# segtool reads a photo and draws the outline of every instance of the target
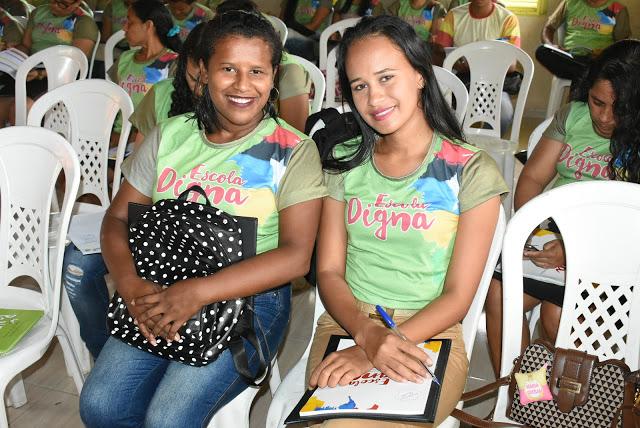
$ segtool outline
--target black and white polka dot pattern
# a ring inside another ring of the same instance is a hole
[[[184,279],[208,276],[229,265],[242,259],[242,230],[235,218],[223,211],[207,205],[202,205],[181,198],[174,200],[162,200],[153,205],[129,227],[129,243],[138,275],[142,278],[167,287]],[[250,311],[245,309],[251,298],[239,298],[215,303],[204,306],[179,330],[182,340],[169,343],[160,337],[157,346],[151,346],[140,332],[129,312],[123,299],[116,293],[109,305],[107,322],[112,335],[130,345],[166,358],[194,366],[203,366],[214,360],[232,341],[239,340],[252,325]]]

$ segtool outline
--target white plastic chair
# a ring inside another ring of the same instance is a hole
[[[16,73],[15,86],[15,105],[16,125],[21,126],[26,124],[27,116],[27,106],[26,77],[29,71],[42,62],[47,72],[48,91],[50,91],[62,85],[73,81],[77,79],[85,79],[88,71],[88,63],[86,55],[79,49],[73,46],[57,45],[45,49],[30,56],[21,64]]]
[[[240,428],[250,428],[250,422],[249,417],[252,403],[260,389],[259,388],[249,387],[231,401],[217,412],[210,421],[206,428],[225,428],[229,427]],[[272,371],[269,380],[269,387],[272,395],[280,384],[281,379],[277,362],[275,356],[272,361]]]
[[[121,112],[123,117],[121,134],[117,148],[112,188],[112,195],[116,194],[120,185],[121,167],[131,127],[128,117],[133,113],[133,105],[127,93],[116,84],[100,79],[90,79],[74,82],[55,89],[39,98],[34,104],[29,114],[28,125],[38,126],[52,106],[61,105],[65,107],[68,117],[67,125],[69,133],[65,135],[75,150],[81,166],[81,182],[78,195],[93,194],[100,202],[100,206],[84,203],[77,203],[74,208],[74,212],[90,212],[107,208],[110,203],[108,183],[108,156],[111,130],[117,114]],[[78,323],[70,304],[66,292],[63,288],[62,299],[62,313],[60,329],[67,333],[71,340],[75,359],[79,361],[83,372],[89,372],[91,361],[89,353],[80,336]],[[69,366],[71,356],[65,354],[65,360]]]
[[[362,18],[349,18],[330,25],[323,30],[319,39],[319,68],[323,71],[327,70],[328,48],[329,37],[333,34],[337,32],[342,36],[347,28],[355,26]]]
[[[118,43],[125,39],[125,34],[124,30],[119,30],[111,35],[107,40],[104,47],[104,56],[105,78],[106,80],[111,81],[107,71],[111,68],[114,63],[115,57],[115,50]]]
[[[308,72],[312,81],[314,88],[314,97],[311,102],[310,111],[310,115],[321,110],[324,98],[326,87],[325,77],[317,66],[311,62],[299,56],[291,54],[287,54],[292,58]]]
[[[0,129],[0,185],[1,201],[0,240],[4,243],[0,248],[0,301],[5,308],[44,310],[44,316],[10,353],[0,357],[0,396],[4,396],[8,383],[25,369],[41,358],[47,349],[57,329],[60,305],[62,256],[64,251],[66,235],[72,208],[79,187],[80,168],[77,156],[71,146],[60,136],[46,129],[20,126]],[[55,190],[55,183],[62,170],[65,177],[64,201],[59,217],[60,221],[55,236],[50,236],[51,198]],[[39,285],[40,291],[9,285],[16,277],[29,276]],[[9,394],[14,406],[24,404],[26,397],[23,385],[20,381]],[[73,369],[74,380],[79,393],[82,386],[82,374],[76,363]],[[4,404],[0,408],[0,426],[8,426],[6,410]],[[59,336],[61,347],[69,351],[70,346],[66,336]]]
[[[545,117],[548,118],[552,117],[559,108],[562,102],[565,88],[571,87],[571,80],[560,78],[554,75],[552,77],[548,103]],[[562,46],[564,42],[566,31],[566,24],[564,23],[556,29],[555,36],[557,43]]]
[[[282,20],[277,17],[270,15],[264,15],[270,22],[275,29],[278,34],[279,35],[283,45],[284,46],[288,36],[288,29],[286,25]]]
[[[323,108],[333,108],[338,107],[340,103],[336,101],[336,88],[338,84],[338,74],[336,65],[337,57],[337,49],[333,49],[329,54],[326,63],[326,67],[325,71],[326,81],[325,97],[323,105]]]
[[[631,248],[635,248],[640,239],[640,186],[634,183],[602,181],[591,181],[568,184],[548,191],[531,200],[517,211],[510,221],[505,236],[502,254],[503,280],[503,319],[501,376],[509,375],[514,359],[520,354],[523,298],[522,271],[522,248],[532,229],[546,218],[553,217],[562,233],[566,257],[566,281],[560,324],[555,346],[585,351],[602,359],[623,358],[631,370],[637,370],[640,356],[640,260]],[[507,388],[500,388],[494,414],[497,420],[506,421]],[[601,230],[594,230],[593,225],[602,225]]]
[[[451,94],[454,97],[456,102],[455,115],[461,125],[462,125],[467,108],[469,97],[468,91],[461,80],[454,74],[448,70],[438,66],[433,66],[435,76],[441,91],[447,100],[450,106],[452,105]]]
[[[547,118],[542,122],[534,129],[530,135],[528,142],[527,149],[527,157],[530,157],[533,151],[539,142],[542,136],[551,123],[553,118]]]
[[[100,32],[98,32],[92,52],[91,58],[89,62],[89,66],[88,77],[91,78],[92,76],[94,64],[97,52],[100,44],[101,36]]]
[[[523,77],[516,103],[510,137],[511,141],[518,141],[523,113],[534,70],[533,60],[522,49],[503,41],[489,40],[471,43],[457,48],[448,54],[444,61],[443,68],[452,71],[455,63],[462,57],[466,58],[470,71],[470,89],[469,93],[470,101],[463,123],[463,131],[468,135],[482,135],[500,138],[500,105],[503,89],[504,79],[509,68],[517,61],[523,69]],[[481,122],[489,125],[492,129],[472,128],[472,125]]]
[[[317,320],[325,310],[320,298],[316,290],[314,317],[310,341],[301,358],[281,382],[272,399],[267,416],[266,428],[284,427],[284,421],[303,395],[306,389],[304,384],[306,367],[313,337],[317,326]],[[470,360],[472,353],[479,321],[481,317],[489,285],[500,253],[502,241],[506,225],[504,210],[501,206],[498,221],[483,274],[471,306],[462,322],[463,336],[468,359]],[[458,427],[458,421],[450,416],[439,427]],[[462,400],[456,407],[462,408]]]

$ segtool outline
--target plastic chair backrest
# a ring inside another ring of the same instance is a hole
[[[21,28],[26,28],[28,21],[28,17],[24,16],[14,16],[15,20],[23,27]]]
[[[264,15],[270,22],[275,29],[278,34],[279,35],[283,45],[284,46],[288,36],[288,29],[285,23],[279,18],[272,15]]]
[[[97,36],[92,52],[91,58],[89,62],[89,65],[88,78],[92,78],[93,69],[96,56],[98,48],[100,44],[101,39],[101,35],[98,31]]]
[[[523,69],[523,76],[515,107],[510,140],[518,141],[523,113],[534,70],[534,64],[528,54],[521,49],[504,41],[489,40],[471,43],[457,48],[448,54],[444,61],[443,68],[452,71],[455,63],[462,57],[466,58],[470,71],[470,88],[469,95],[470,101],[463,124],[463,131],[467,134],[477,134],[500,138],[500,108],[504,79],[509,68],[517,61]],[[492,129],[472,128],[473,125],[481,122],[489,125]]]
[[[461,80],[454,74],[448,70],[438,66],[433,66],[435,76],[441,91],[447,100],[450,106],[452,105],[451,94],[454,97],[456,102],[455,115],[461,125],[462,125],[467,108],[469,97],[468,91]]]
[[[623,358],[631,370],[637,370],[640,356],[640,260],[632,250],[640,240],[640,185],[632,183],[611,181],[590,181],[569,184],[544,192],[520,208],[510,220],[505,236],[502,254],[503,284],[503,325],[501,371],[502,377],[510,372],[513,360],[520,354],[523,298],[522,271],[522,248],[531,231],[546,218],[552,217],[561,231],[566,255],[566,277],[562,314],[555,346],[583,351],[598,356],[601,361],[612,358]],[[507,397],[506,388],[501,388],[496,405],[495,415],[505,420]]]
[[[347,28],[355,26],[362,18],[348,18],[327,26],[320,35],[319,42],[319,68],[324,71],[327,69],[328,47],[329,37],[333,34],[337,32],[342,36]]]
[[[121,166],[131,126],[128,120],[133,111],[133,105],[127,93],[116,84],[100,79],[88,79],[70,83],[45,94],[34,103],[28,117],[28,123],[33,126],[38,126],[49,109],[59,103],[64,105],[68,113],[70,134],[69,141],[78,154],[80,161],[82,175],[79,195],[92,194],[98,198],[101,206],[106,208],[109,204],[107,171],[109,146],[112,127],[118,112],[122,112],[122,129],[119,140],[113,177],[112,196],[116,194],[120,184]]]
[[[67,230],[80,179],[80,167],[76,153],[64,138],[47,129],[21,126],[0,129],[0,225],[0,241],[4,243],[0,248],[0,288],[7,287],[12,280],[21,276],[29,276],[39,284],[43,296],[42,303],[46,314],[52,321],[48,334],[52,339],[58,322],[60,299],[62,266]],[[64,199],[61,212],[52,220],[50,207],[53,194],[56,190],[56,183],[62,170],[65,178]],[[49,265],[51,259],[55,265],[52,270]]]
[[[73,46],[57,45],[45,49],[30,56],[21,64],[16,73],[15,88],[16,126],[26,125],[27,115],[27,106],[26,77],[29,71],[39,64],[43,64],[47,72],[48,90],[50,91],[60,86],[78,79],[86,79],[88,70],[88,62],[86,57],[81,50]]]
[[[112,66],[114,62],[114,53],[116,46],[120,42],[125,39],[125,34],[124,30],[119,30],[111,35],[107,40],[105,44],[104,51],[104,56],[105,78],[106,80],[111,81],[111,80],[108,74],[108,71]]]
[[[543,134],[549,126],[553,118],[548,118],[538,125],[532,132],[529,138],[527,148],[527,157],[530,157],[533,151],[541,139]]]
[[[326,67],[325,71],[326,81],[325,98],[323,106],[325,108],[336,107],[340,104],[336,100],[336,88],[338,84],[338,74],[336,65],[337,57],[337,49],[333,49],[329,54],[327,58]]]
[[[299,56],[291,54],[286,54],[306,70],[309,74],[314,86],[314,97],[311,101],[310,114],[316,113],[321,110],[324,98],[326,87],[325,77],[317,66],[311,62]]]

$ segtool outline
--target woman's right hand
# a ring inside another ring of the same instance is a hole
[[[365,328],[364,336],[363,347],[369,360],[379,370],[393,380],[399,382],[409,381],[417,383],[423,383],[425,378],[428,374],[423,364],[431,365],[432,361],[425,352],[418,348],[415,343],[401,339],[389,329],[379,325],[372,323]]]
[[[137,276],[127,278],[127,283],[125,287],[118,287],[119,291],[126,287],[126,291],[122,291],[128,310],[134,320],[140,331],[151,344],[155,346],[156,341],[149,324],[137,322],[140,318],[152,305],[147,305],[131,304],[131,302],[142,297],[160,292],[163,289],[158,285],[150,281],[145,280]],[[155,323],[161,316],[149,319],[149,323]]]

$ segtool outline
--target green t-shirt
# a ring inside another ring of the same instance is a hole
[[[388,14],[397,16],[411,25],[419,36],[424,40],[429,41],[431,33],[430,31],[434,20],[445,18],[446,10],[438,1],[427,1],[425,7],[418,9],[412,8],[410,0],[398,0],[388,7]]]
[[[414,172],[403,178],[385,177],[370,160],[343,174],[325,174],[329,197],[345,203],[345,223],[347,231],[346,268],[345,278],[356,298],[365,302],[400,309],[421,309],[442,293],[457,231],[459,214],[468,210],[497,195],[505,194],[508,189],[493,159],[476,147],[462,143],[453,143],[434,133],[430,148],[421,166]],[[338,151],[342,155],[350,152]],[[345,150],[343,145],[338,150]]]
[[[173,23],[180,27],[180,31],[179,36],[182,41],[185,41],[188,35],[193,28],[202,22],[206,22],[212,19],[215,13],[209,8],[198,3],[193,3],[193,7],[191,11],[185,19],[179,20],[172,16]]]
[[[285,52],[283,52],[282,59],[279,66],[278,85],[279,97],[279,101],[296,96],[310,93],[312,83],[309,73],[289,55]]]
[[[103,16],[107,16],[110,18],[112,25],[112,34],[116,33],[123,28],[127,18],[128,7],[124,0],[111,0],[104,9]]]
[[[93,19],[92,13],[87,6],[83,4],[72,12],[69,16],[63,17],[59,17],[52,14],[50,8],[49,3],[36,8],[30,15],[27,26],[27,31],[30,31],[32,40],[31,53],[35,53],[52,46],[59,45],[72,45],[73,41],[81,39],[97,40],[98,32],[98,28]]]
[[[174,91],[173,80],[175,79],[171,77],[155,84],[146,94],[135,109],[129,120],[136,129],[146,136],[156,127],[159,122],[168,118],[172,103],[172,95]]]
[[[318,151],[313,141],[285,123],[278,124],[272,119],[265,119],[247,136],[225,144],[214,144],[208,141],[204,133],[199,130],[194,120],[189,120],[187,115],[180,115],[164,121],[148,135],[141,147],[128,158],[123,165],[123,173],[130,184],[140,192],[156,201],[163,199],[174,199],[183,191],[193,184],[199,184],[207,193],[213,205],[233,215],[249,216],[258,218],[257,254],[277,248],[279,232],[279,212],[287,207],[306,201],[326,196]]]
[[[559,176],[552,187],[555,187],[579,181],[609,180],[608,163],[611,158],[610,145],[610,140],[599,136],[593,128],[588,105],[582,102],[572,102],[561,109],[555,114],[554,119],[543,135],[546,138],[558,141],[564,144],[561,154],[556,165],[556,170]]]
[[[614,32],[619,18],[622,12],[626,17],[628,27],[628,16],[625,6],[614,0],[610,0],[601,6],[597,7],[592,7],[587,4],[585,0],[566,0],[565,21],[567,25],[564,43],[564,47],[571,52],[584,54],[584,47],[597,52],[605,48],[614,42]]]
[[[14,17],[0,7],[0,45],[17,45],[21,43],[24,31],[22,27]]]
[[[135,109],[142,100],[147,92],[157,83],[168,78],[173,71],[173,64],[177,58],[178,54],[168,49],[158,57],[145,62],[136,62],[135,56],[139,49],[132,49],[122,53],[116,62],[109,71],[110,76],[113,81],[118,83],[129,94]],[[121,120],[119,116],[114,126],[114,131],[119,132],[121,128]]]
[[[294,15],[295,21],[302,25],[306,25],[310,23],[317,10],[321,7],[327,8],[331,10],[333,9],[333,0],[299,0]],[[324,21],[317,31],[319,33],[329,25],[329,16]]]

